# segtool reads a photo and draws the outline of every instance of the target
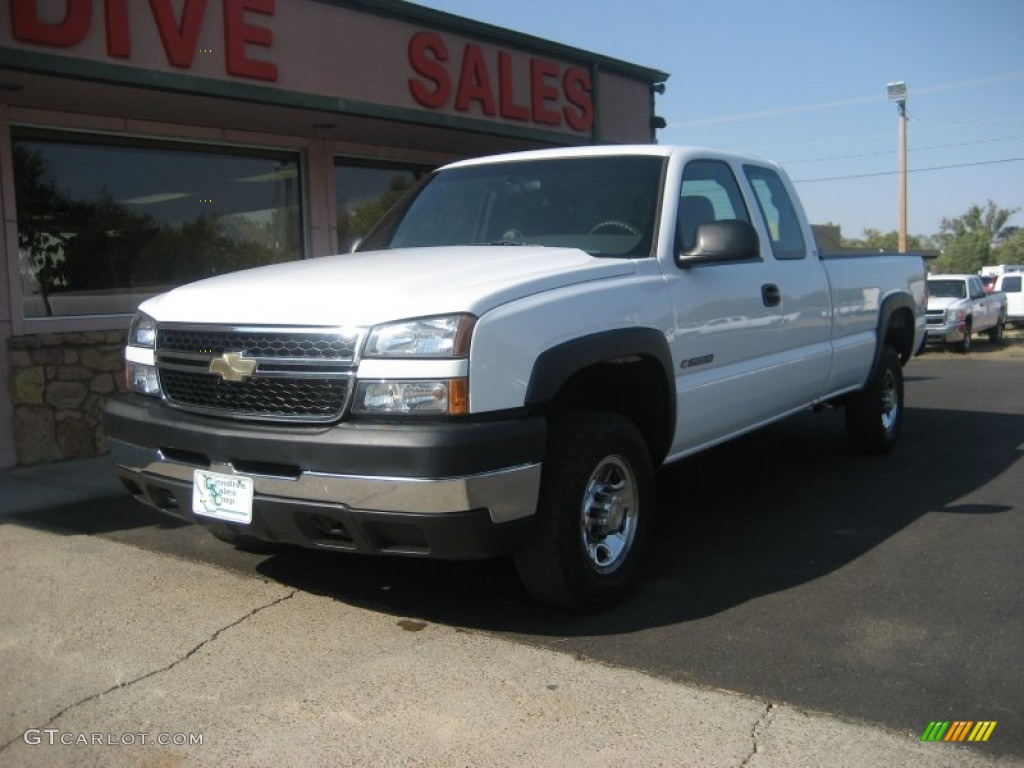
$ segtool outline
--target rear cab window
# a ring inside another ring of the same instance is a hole
[[[1002,281],[999,289],[1006,293],[1020,293],[1022,290],[1022,277],[1018,275],[1003,277]]]
[[[785,260],[804,259],[807,255],[807,248],[799,218],[792,200],[781,177],[773,170],[766,167],[745,164],[744,171],[753,190],[770,239],[773,253],[776,259]]]

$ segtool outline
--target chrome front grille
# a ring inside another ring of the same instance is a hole
[[[162,328],[158,331],[158,350],[167,353],[189,353],[200,352],[217,356],[229,352],[244,352],[247,357],[317,359],[350,362],[354,360],[358,335],[349,333],[310,331],[300,332],[269,329]]]
[[[330,422],[342,417],[349,397],[359,339],[358,331],[341,329],[184,326],[162,326],[157,329],[156,360],[164,396],[169,404],[182,409],[245,419],[296,422]]]

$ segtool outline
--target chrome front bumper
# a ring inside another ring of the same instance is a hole
[[[501,524],[534,516],[540,486],[541,464],[533,463],[469,476],[442,478],[415,478],[360,476],[303,471],[296,477],[282,477],[237,470],[233,465],[213,462],[205,467],[170,460],[159,451],[111,439],[110,446],[111,459],[121,472],[136,476],[141,480],[162,478],[191,484],[195,470],[202,469],[223,474],[253,478],[256,499],[262,497],[325,504],[339,504],[351,509],[371,512],[440,515],[483,509],[487,510],[492,523]]]

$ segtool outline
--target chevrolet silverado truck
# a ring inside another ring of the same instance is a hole
[[[286,544],[336,551],[453,559],[512,554],[521,580],[535,599],[573,611],[599,610],[623,598],[636,582],[655,507],[656,469],[807,408],[844,406],[847,432],[856,449],[884,454],[895,442],[904,416],[902,367],[924,341],[925,268],[919,257],[904,255],[826,257],[818,253],[801,205],[784,171],[772,163],[723,152],[668,146],[621,146],[545,150],[457,162],[429,174],[386,214],[354,252],[221,275],[169,291],[142,304],[130,327],[125,362],[130,393],[107,405],[106,426],[116,471],[131,494],[166,513],[201,523],[215,535],[244,549]]]
[[[967,274],[937,274],[928,276],[927,323],[927,341],[953,345],[964,354],[970,351],[972,343],[972,334],[987,333],[989,340],[994,343],[1001,342],[1007,317],[1007,299],[1005,294],[998,291],[987,293],[980,276]]]

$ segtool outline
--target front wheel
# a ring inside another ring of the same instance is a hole
[[[971,337],[972,333],[972,329],[970,321],[968,320],[965,326],[963,339],[957,344],[958,351],[963,354],[968,354],[971,349],[972,341]]]
[[[881,454],[889,452],[895,443],[902,423],[904,394],[903,373],[898,354],[892,346],[886,346],[878,369],[863,390],[851,396],[846,402],[845,415],[848,437],[856,449],[866,454]]]
[[[538,529],[532,543],[516,554],[516,566],[523,584],[535,599],[553,606],[581,612],[597,611],[621,601],[634,585],[654,506],[653,472],[647,447],[635,424],[616,413],[588,412],[559,415],[552,421],[538,508]]]

